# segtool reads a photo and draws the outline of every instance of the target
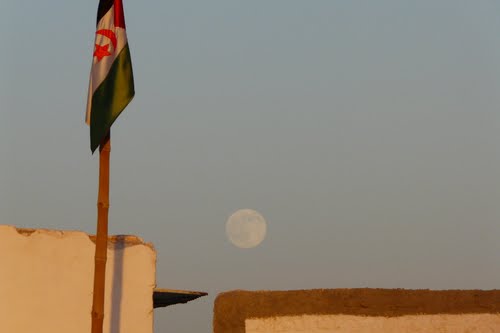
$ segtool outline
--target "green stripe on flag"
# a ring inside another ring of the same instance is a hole
[[[113,63],[105,79],[99,86],[94,93],[92,97],[90,124],[91,150],[95,151],[113,123],[125,107],[129,104],[135,93],[134,88],[131,60],[129,48],[127,43],[124,47]]]

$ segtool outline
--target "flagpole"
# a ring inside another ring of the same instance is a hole
[[[93,294],[92,317],[91,333],[103,333],[104,305],[105,275],[107,256],[108,224],[109,196],[109,163],[111,147],[110,142],[110,132],[108,132],[100,144],[99,150],[100,154],[99,167],[99,185],[97,205],[98,214],[97,225],[95,259],[94,278]]]

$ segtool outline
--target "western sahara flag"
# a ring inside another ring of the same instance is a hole
[[[100,0],[98,10],[95,42],[89,87],[86,117],[86,122],[90,125],[91,151],[95,151],[115,120],[132,99],[134,95],[134,84],[130,53],[126,34],[124,14],[122,0]]]

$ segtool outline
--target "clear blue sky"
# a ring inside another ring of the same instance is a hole
[[[130,1],[124,4],[135,76],[136,96],[112,129],[112,147],[110,233],[135,234],[154,243],[158,252],[158,287],[208,291],[210,296],[192,303],[155,311],[156,332],[211,332],[213,298],[220,292],[233,289],[278,289],[364,287],[449,289],[458,288],[499,289],[500,273],[500,25],[500,2],[447,0],[389,1],[276,0],[272,1]],[[88,127],[83,123],[98,1],[0,1],[0,159],[0,223],[25,227],[71,229],[95,232],[98,155],[90,155]],[[257,209],[268,221],[268,236],[261,246],[248,250],[235,249],[225,238],[224,221],[238,208]]]

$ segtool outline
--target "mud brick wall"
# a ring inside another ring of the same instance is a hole
[[[213,327],[215,333],[271,333],[275,332],[286,333],[375,333],[436,332],[471,333],[500,332],[500,290],[483,291],[479,290],[443,290],[439,291],[425,290],[379,289],[322,289],[320,290],[274,291],[233,291],[220,294],[215,301]]]

